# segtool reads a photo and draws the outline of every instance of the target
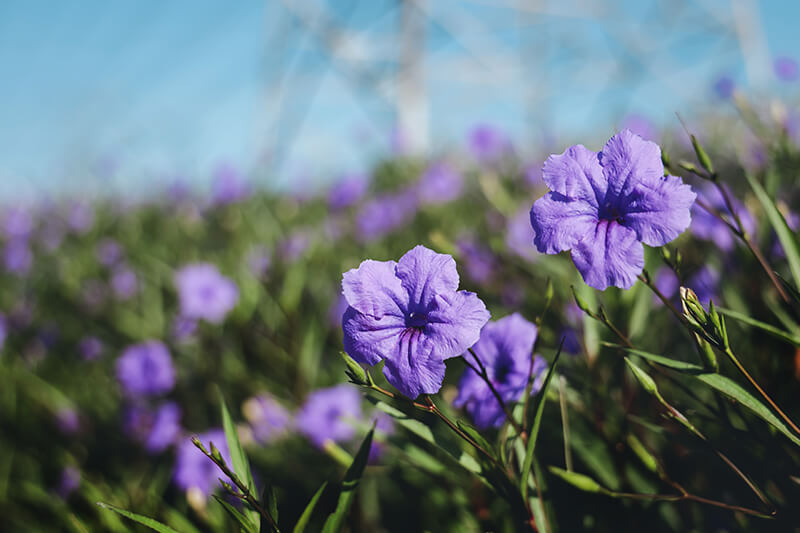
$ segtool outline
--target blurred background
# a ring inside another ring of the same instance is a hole
[[[557,139],[592,132],[599,140],[626,123],[649,129],[678,128],[675,112],[690,116],[714,99],[728,99],[735,89],[756,95],[791,92],[797,85],[798,37],[789,21],[800,18],[800,5],[792,1],[721,0],[677,1],[660,0],[472,1],[429,0],[196,2],[191,0],[118,2],[10,1],[0,5],[0,63],[2,67],[0,141],[0,194],[4,199],[73,193],[141,195],[177,180],[202,189],[220,165],[232,165],[257,185],[278,189],[305,188],[330,182],[346,172],[365,171],[377,158],[397,152],[423,154],[464,147],[474,126],[484,124],[497,129],[523,154],[554,144]],[[733,111],[716,105],[718,113]]]

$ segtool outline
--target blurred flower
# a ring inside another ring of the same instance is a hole
[[[123,253],[122,247],[120,246],[118,242],[110,238],[105,238],[99,242],[96,248],[96,256],[101,264],[108,267],[112,266],[121,260]]]
[[[328,309],[327,317],[330,325],[335,328],[340,328],[342,324],[342,318],[349,305],[346,299],[343,295],[339,294],[335,300],[331,304]]]
[[[780,80],[788,82],[796,81],[800,76],[800,68],[798,65],[797,61],[792,58],[785,56],[780,56],[775,59],[774,64],[774,70],[775,74]]]
[[[359,363],[373,365],[384,360],[383,372],[389,382],[411,400],[423,393],[435,394],[441,387],[445,371],[445,359],[458,356],[478,340],[481,328],[488,320],[490,315],[484,304],[474,293],[458,290],[459,279],[455,262],[451,256],[437,253],[421,245],[407,252],[398,262],[366,260],[359,267],[343,273],[343,293],[350,306],[343,316],[344,346],[347,353]]]
[[[181,315],[187,318],[202,319],[215,324],[221,323],[225,317],[235,306],[238,300],[238,288],[232,280],[222,275],[213,264],[205,263],[197,263],[185,266],[175,274],[175,281],[179,295]]]
[[[138,281],[135,272],[127,266],[121,266],[116,268],[110,280],[110,284],[115,295],[121,300],[126,300],[131,298],[138,290]]]
[[[263,246],[255,246],[247,253],[247,265],[252,275],[257,278],[261,278],[265,275],[271,264],[272,258],[270,250]]]
[[[608,141],[600,153],[593,152],[580,145],[573,146],[560,155],[551,155],[544,164],[543,178],[552,191],[536,201],[531,211],[531,220],[535,233],[535,244],[541,253],[554,254],[571,249],[572,260],[587,284],[601,291],[611,286],[629,289],[644,266],[644,250],[642,244],[661,246],[673,240],[688,227],[691,220],[690,211],[696,195],[679,177],[665,176],[659,145],[645,140],[628,130],[622,130]]]
[[[542,163],[533,163],[525,167],[524,174],[525,182],[532,186],[538,186],[542,184]]]
[[[45,223],[41,231],[40,240],[44,249],[49,252],[53,252],[58,249],[63,241],[66,230],[64,225],[61,220],[51,216]]]
[[[362,206],[357,216],[356,224],[359,237],[365,241],[371,241],[382,237],[410,221],[413,217],[417,209],[417,202],[415,194],[407,192],[388,194],[376,197]]]
[[[4,346],[6,338],[8,333],[9,326],[9,322],[4,314],[0,313],[0,350]]]
[[[96,279],[89,279],[84,282],[81,291],[81,299],[86,306],[95,311],[102,307],[107,295],[107,289],[104,283]]]
[[[481,331],[480,339],[472,348],[485,368],[492,384],[507,405],[520,399],[527,386],[531,362],[531,354],[537,334],[536,326],[523,318],[518,312],[494,322],[488,322]],[[506,418],[504,410],[485,381],[474,370],[467,368],[459,383],[459,392],[454,402],[455,407],[465,407],[478,429],[501,426]],[[534,385],[531,392],[535,394],[541,386],[546,363],[541,357],[536,356],[533,363]],[[472,353],[466,353],[462,356],[475,367],[479,368]]]
[[[61,407],[56,411],[55,416],[56,424],[60,431],[66,434],[75,434],[80,428],[80,418],[77,411],[71,407]]]
[[[70,210],[68,218],[68,224],[71,230],[79,234],[83,234],[90,230],[94,224],[95,218],[94,209],[90,203],[85,201],[80,201],[73,204]]]
[[[16,238],[7,242],[4,249],[4,260],[5,268],[10,272],[14,274],[21,275],[27,274],[31,267],[33,262],[33,255],[29,247],[27,239],[21,238]]]
[[[116,368],[117,378],[125,392],[132,396],[149,396],[162,394],[168,392],[175,386],[175,372],[168,349],[161,341],[151,340],[127,347],[117,361]]]
[[[246,199],[250,194],[250,187],[245,183],[237,169],[228,164],[223,164],[218,166],[215,172],[212,184],[212,200],[214,204],[223,205],[234,203]]]
[[[100,357],[103,351],[103,344],[97,337],[89,336],[82,339],[79,344],[78,348],[81,355],[85,360],[94,360]]]
[[[627,129],[647,140],[653,140],[657,138],[657,132],[653,123],[647,118],[638,114],[630,114],[624,118],[622,125],[623,129]]]
[[[303,256],[308,249],[311,243],[311,238],[309,232],[303,229],[293,231],[281,244],[279,253],[282,261],[286,263],[294,263]]]
[[[800,215],[794,212],[785,213],[784,218],[790,230],[796,232],[800,231]],[[772,254],[785,260],[786,256],[783,246],[777,236],[773,234],[773,239]]]
[[[337,210],[352,206],[356,203],[363,197],[367,190],[368,184],[368,175],[358,174],[350,174],[345,176],[331,186],[328,195],[328,206],[332,209]]]
[[[717,294],[720,275],[718,271],[713,267],[704,265],[688,279],[686,286],[692,289],[695,293],[699,301],[704,305],[708,305],[709,300],[713,299],[717,303],[719,303]]]
[[[191,439],[187,437],[181,440],[177,449],[173,479],[176,485],[183,490],[188,491],[193,489],[198,490],[207,498],[219,487],[218,479],[223,478],[230,482],[214,463],[208,458],[192,443]],[[212,442],[219,451],[227,465],[232,466],[232,461],[224,432],[220,429],[213,429],[197,436],[208,452],[212,451],[209,446]]]
[[[482,284],[488,282],[498,267],[496,259],[490,250],[472,237],[465,236],[458,239],[456,246],[465,266],[466,272],[469,278],[474,281]]]
[[[197,331],[197,320],[178,315],[174,320],[172,328],[172,335],[176,342],[183,342],[189,339]]]
[[[375,432],[384,436],[394,434],[395,428],[393,418],[384,412],[376,410],[370,418],[375,421]],[[368,463],[373,464],[379,461],[385,450],[385,445],[374,438],[368,456]]]
[[[692,221],[690,230],[696,237],[713,242],[719,249],[726,252],[732,250],[736,242],[736,238],[726,224],[700,206],[699,200],[707,204],[729,218],[731,223],[735,226],[735,222],[727,208],[723,196],[715,185],[707,184],[698,191],[698,202],[692,208]],[[755,220],[743,204],[728,191],[733,208],[740,218],[746,232],[752,236],[756,228]]]
[[[126,411],[124,424],[126,432],[144,445],[147,452],[155,454],[162,452],[176,441],[181,430],[180,426],[181,410],[175,402],[168,402],[153,410],[148,409],[137,406],[131,407]]]
[[[678,290],[680,286],[680,281],[675,273],[671,268],[662,266],[656,271],[654,279],[654,284],[656,287],[666,298],[670,299],[674,297],[678,294]],[[663,305],[660,299],[654,293],[653,298],[654,305]]]
[[[332,387],[320,389],[311,392],[296,416],[295,423],[298,430],[305,435],[318,447],[322,448],[327,440],[338,442],[349,440],[355,435],[355,428],[353,422],[361,419],[361,396],[356,388],[348,384],[341,384]]]
[[[511,218],[507,220],[505,245],[513,252],[520,257],[527,260],[537,260],[537,255],[534,246],[534,241],[535,233],[532,227],[530,219],[530,213],[528,209],[522,208],[515,213]]]
[[[269,394],[263,393],[245,401],[243,408],[243,414],[250,424],[255,438],[259,443],[266,444],[278,439],[286,434],[291,421],[289,412]]]
[[[470,151],[474,157],[483,163],[490,163],[499,159],[511,151],[511,144],[509,140],[501,130],[489,124],[478,124],[469,132],[468,139],[468,146]]]
[[[66,499],[80,486],[81,478],[81,473],[79,469],[72,465],[63,468],[56,492],[61,499]]]
[[[717,97],[723,100],[729,100],[733,95],[736,88],[735,83],[731,77],[726,75],[722,75],[713,83],[713,91]]]
[[[421,204],[430,205],[444,204],[452,201],[456,199],[461,195],[463,187],[463,176],[444,162],[439,162],[429,166],[422,175],[417,186],[417,191]]]
[[[576,355],[582,352],[582,345],[579,331],[571,328],[563,328],[558,338],[564,337],[564,341],[562,349],[564,353]]]
[[[4,213],[3,227],[5,236],[9,239],[25,239],[30,235],[33,229],[34,222],[29,210],[22,207],[13,207]]]

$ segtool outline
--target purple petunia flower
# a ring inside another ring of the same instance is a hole
[[[429,166],[422,175],[417,186],[417,191],[421,204],[430,205],[435,205],[447,203],[456,199],[461,195],[463,187],[463,176],[444,162],[440,162]]]
[[[250,424],[255,438],[259,443],[266,444],[272,442],[287,434],[291,421],[289,412],[269,394],[265,393],[248,399],[243,405],[243,414]]]
[[[389,194],[377,197],[366,203],[360,209],[356,219],[356,225],[359,237],[363,241],[371,241],[382,237],[408,222],[413,218],[418,206],[416,196],[411,190],[399,193]]]
[[[113,272],[110,282],[111,288],[118,299],[124,301],[129,299],[138,291],[138,280],[134,271],[126,266],[120,266]]]
[[[368,184],[368,176],[358,173],[345,176],[336,183],[332,185],[329,191],[327,201],[330,208],[336,210],[352,206],[356,203],[363,197],[367,190]]]
[[[125,392],[132,396],[151,396],[165,393],[171,390],[175,383],[175,372],[168,349],[161,341],[151,340],[127,347],[117,361],[116,368],[116,375]]]
[[[31,268],[33,261],[33,255],[29,247],[27,239],[21,238],[15,238],[6,243],[3,256],[5,268],[13,274],[22,275],[26,274]]]
[[[775,59],[774,64],[774,71],[776,76],[782,81],[790,82],[795,81],[800,77],[800,68],[798,65],[797,61],[792,58],[785,56],[780,56]]]
[[[489,322],[483,327],[479,341],[473,346],[473,350],[485,367],[493,385],[506,404],[517,401],[523,395],[528,382],[531,362],[531,354],[537,334],[536,326],[523,318],[518,312],[494,322]],[[459,384],[459,392],[454,402],[455,407],[465,407],[478,428],[485,429],[502,425],[506,418],[504,411],[486,382],[471,369],[467,369]],[[534,395],[541,386],[546,363],[541,357],[536,356],[533,365],[534,384],[531,391]],[[477,367],[473,354],[464,354],[465,358]]]
[[[159,406],[155,411],[139,407],[130,407],[125,414],[125,428],[127,433],[143,444],[147,451],[154,454],[162,452],[175,442],[181,430],[180,426],[181,410],[175,402],[169,402]]]
[[[692,221],[690,230],[696,237],[713,242],[721,250],[727,252],[733,249],[736,243],[736,238],[726,224],[700,206],[699,202],[692,207]],[[715,185],[705,185],[698,193],[698,199],[709,205],[729,218],[731,222],[735,225],[733,218],[726,206],[723,195],[719,191]],[[732,195],[729,194],[733,208],[739,217],[746,232],[751,235],[755,232],[756,226],[755,220],[742,203]]]
[[[81,479],[81,473],[79,469],[74,466],[67,466],[62,471],[59,483],[56,489],[56,493],[63,499],[67,499],[80,485]]]
[[[122,259],[123,251],[118,242],[110,238],[105,238],[97,244],[96,253],[98,261],[103,265],[109,267],[117,263]]]
[[[331,440],[335,442],[350,440],[355,434],[354,420],[360,420],[362,415],[361,408],[361,397],[357,389],[347,384],[341,384],[335,386],[314,391],[308,396],[305,403],[297,414],[295,422],[297,429],[306,436],[318,447],[323,447],[326,441]]]
[[[83,358],[88,361],[94,360],[100,357],[103,351],[103,344],[97,337],[89,336],[81,340],[78,346],[78,350]]]
[[[624,129],[608,141],[601,152],[595,153],[580,145],[573,146],[560,155],[551,155],[543,166],[543,178],[552,191],[536,201],[531,211],[531,222],[536,234],[534,242],[540,252],[552,254],[571,249],[572,259],[587,284],[601,291],[612,285],[626,289],[631,287],[644,266],[644,250],[642,244],[661,246],[673,240],[690,225],[690,209],[697,195],[679,177],[665,176],[659,146]]]
[[[221,274],[214,265],[207,263],[198,263],[185,266],[175,274],[175,281],[179,294],[181,315],[187,318],[202,319],[215,324],[221,323],[225,317],[235,306],[238,301],[238,288],[234,282]]]
[[[478,340],[481,328],[491,317],[484,304],[474,293],[458,290],[459,278],[454,259],[450,255],[436,253],[420,244],[408,252],[397,262],[366,260],[356,269],[352,269],[343,275],[343,293],[349,305],[343,317],[344,349],[359,363],[372,365],[385,360],[383,372],[389,382],[404,395],[412,399],[423,393],[429,394],[437,392],[441,387],[445,371],[444,359],[458,356]]]
[[[192,443],[189,437],[181,440],[177,450],[173,478],[176,485],[180,488],[187,491],[194,489],[199,491],[206,497],[210,496],[218,486],[218,479],[226,477],[212,461],[208,458]],[[220,429],[213,429],[197,436],[206,449],[210,451],[211,442],[220,452],[227,465],[232,465],[231,457],[224,432]]]

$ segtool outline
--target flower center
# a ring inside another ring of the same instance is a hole
[[[615,221],[619,223],[623,223],[623,216],[620,212],[617,206],[610,203],[606,203],[599,209],[599,218],[603,220],[611,221]]]
[[[423,313],[417,313],[413,312],[408,315],[407,322],[407,326],[415,328],[420,328],[425,326],[428,322],[428,318],[427,314]]]

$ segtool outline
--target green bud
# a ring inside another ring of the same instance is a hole
[[[361,385],[368,385],[367,376],[366,371],[354,360],[350,356],[344,352],[339,352],[346,364],[347,368],[345,373],[354,384]]]
[[[658,472],[658,463],[654,456],[649,452],[638,438],[634,434],[629,434],[626,439],[629,446],[646,468],[653,472]]]
[[[608,491],[604,488],[595,480],[585,475],[551,466],[547,469],[553,474],[582,491],[596,493],[607,493]]]
[[[220,452],[214,444],[213,442],[210,442],[210,454],[214,460],[220,462],[224,462]]]
[[[661,157],[662,163],[665,168],[665,174],[666,176],[668,172],[671,167],[671,162],[669,157],[666,151],[662,149],[661,153]]]
[[[703,174],[693,163],[683,160],[679,161],[679,167],[687,171],[699,176],[703,176]]]
[[[548,278],[546,283],[545,292],[545,302],[544,307],[545,309],[549,308],[551,302],[554,294],[554,289],[552,279]]]
[[[573,285],[571,288],[575,301],[578,307],[584,312],[591,315],[592,312],[587,303],[581,298]]]
[[[198,448],[205,454],[207,454],[208,453],[202,443],[197,436],[193,436],[191,439],[192,443]]]
[[[694,149],[698,159],[703,168],[713,177],[714,173],[713,167],[711,161],[709,157],[703,148],[699,143],[694,134],[690,135],[692,143]]]
[[[716,373],[719,371],[719,364],[715,353],[710,343],[699,335],[695,333],[695,340],[702,360],[706,368]]]
[[[660,399],[661,397],[654,380],[643,370],[636,365],[627,357],[625,357],[625,361],[640,384],[646,391]]]

